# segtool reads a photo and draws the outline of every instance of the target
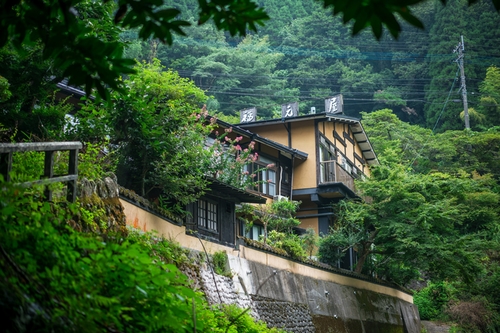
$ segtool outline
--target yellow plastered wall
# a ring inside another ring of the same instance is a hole
[[[284,145],[288,147],[288,134],[286,129],[283,124],[278,124],[280,125],[275,125],[255,127],[249,128],[251,132],[259,134],[259,136],[269,139]]]
[[[253,127],[248,130],[258,134],[262,137],[272,140],[288,147],[289,141],[288,132],[286,126],[290,125],[291,139],[292,148],[307,153],[308,157],[305,161],[298,163],[294,168],[293,189],[313,188],[317,186],[316,171],[316,151],[315,128],[314,120],[308,120],[310,121],[293,122],[285,124],[270,125],[258,127]]]
[[[179,226],[171,223],[124,200],[119,199],[124,208],[124,213],[126,217],[126,221],[127,225],[137,228],[143,231],[156,231],[160,235],[169,240],[172,240],[179,243],[183,247],[199,251],[205,251],[201,243],[202,241],[208,253],[213,253],[219,251],[225,251],[232,254],[233,248],[210,242],[203,240],[200,241],[197,237],[188,235],[187,236],[185,226]]]
[[[317,234],[319,233],[318,226],[318,219],[315,217],[301,219],[300,217],[300,213],[298,214],[297,215],[298,220],[299,219],[301,223],[300,223],[299,227],[305,229],[311,228],[314,229],[316,235]],[[314,214],[318,212],[316,211],[309,211],[306,213],[310,214]]]
[[[308,120],[310,121],[295,122],[291,122],[292,147],[308,154],[308,158],[303,162],[297,165],[294,169],[293,190],[300,189],[313,188],[317,187],[317,172],[316,153],[317,149],[316,144],[316,133],[314,120]]]

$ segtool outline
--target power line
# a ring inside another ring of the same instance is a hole
[[[458,69],[454,80],[444,104],[435,123],[433,127],[432,132],[434,134],[436,128],[445,109],[448,103],[451,93],[458,78],[459,69]],[[410,162],[409,166],[413,165],[417,158],[421,153],[429,141],[430,140],[430,136],[429,136],[424,143],[421,148],[419,152],[415,155],[414,159]]]

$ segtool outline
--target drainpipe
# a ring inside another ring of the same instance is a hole
[[[282,196],[281,195],[281,190],[282,178],[283,168],[280,163],[280,176],[279,180],[280,178],[279,184],[278,195]]]
[[[290,141],[292,141],[290,129],[290,123],[284,123],[284,126],[287,131],[288,135],[288,147],[291,148],[292,146],[292,142]]]

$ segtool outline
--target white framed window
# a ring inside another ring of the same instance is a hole
[[[259,156],[258,160],[250,164],[244,166],[244,170],[251,174],[255,173],[254,181],[257,182],[256,188],[251,188],[257,191],[270,196],[276,196],[276,185],[278,181],[276,171],[276,162],[268,158],[261,156]],[[266,167],[271,164],[275,166],[272,167]]]

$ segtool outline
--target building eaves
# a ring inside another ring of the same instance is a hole
[[[258,142],[276,149],[285,154],[300,160],[307,160],[308,154],[297,149],[290,148],[284,145],[263,137],[259,135],[241,127],[238,125],[233,125],[224,121],[217,119],[217,124],[223,127],[231,128],[234,133],[247,137],[256,142]],[[208,120],[212,117],[208,116]]]
[[[57,88],[62,89],[60,90],[68,95],[73,95],[76,97],[82,97],[86,95],[84,91],[78,88],[71,86],[68,85],[68,81],[69,80],[65,79],[60,82],[56,84]],[[93,96],[91,96],[91,99],[93,99]]]
[[[310,120],[334,121],[349,124],[356,140],[361,149],[364,158],[369,165],[378,165],[380,164],[366,133],[361,123],[360,119],[353,117],[337,114],[317,113],[319,114],[311,114],[294,117],[257,121],[253,122],[236,124],[235,126],[244,129],[256,127],[303,121]]]
[[[227,184],[220,181],[214,178],[209,177],[208,180],[211,184],[209,186],[209,190],[208,194],[212,194],[217,197],[221,193],[224,197],[224,199],[237,203],[257,203],[262,204],[266,202],[266,198],[238,188]]]

